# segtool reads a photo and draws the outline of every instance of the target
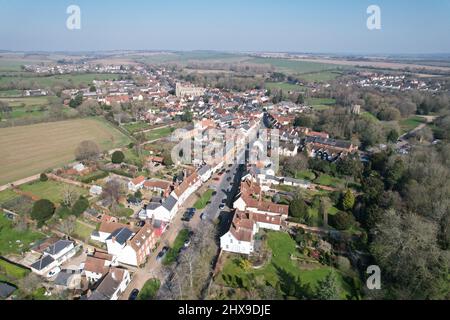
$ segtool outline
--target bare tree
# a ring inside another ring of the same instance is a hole
[[[66,219],[64,219],[60,226],[60,231],[67,235],[71,235],[74,231],[75,230],[76,218],[75,216],[71,216]]]
[[[76,202],[80,195],[79,194],[73,186],[69,185],[65,185],[63,191],[63,199],[62,201],[65,206],[70,207]]]
[[[95,142],[91,141],[87,140],[89,141],[85,141],[81,142],[75,151],[75,155],[77,160],[81,161],[82,160],[97,160],[101,152],[99,147]]]
[[[121,196],[125,195],[125,192],[123,184],[119,181],[115,179],[114,179],[107,182],[103,189],[103,192],[100,198],[109,200],[112,204],[114,204],[118,202]]]

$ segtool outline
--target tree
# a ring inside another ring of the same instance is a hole
[[[60,231],[67,235],[71,235],[74,232],[76,223],[76,217],[72,216],[70,216],[63,220],[59,227]]]
[[[31,214],[31,218],[36,221],[37,221],[39,226],[41,226],[48,220],[52,217],[55,211],[55,205],[50,201],[46,199],[42,199],[35,202],[32,208]]]
[[[97,160],[100,154],[100,148],[95,142],[87,140],[89,141],[82,141],[79,145],[75,151],[75,154],[76,160],[80,161],[85,160]]]
[[[303,95],[301,94],[299,94],[297,98],[296,103],[301,105],[302,104],[303,104],[305,100],[304,99]]]
[[[89,89],[90,92],[92,93],[97,91],[97,88],[93,85],[91,85]]]
[[[85,198],[82,195],[75,203],[73,206],[72,210],[72,214],[76,216],[79,216],[86,211],[89,207],[89,201]]]
[[[327,227],[328,225],[328,212],[331,206],[330,199],[327,197],[321,197],[320,200],[319,212],[323,219],[323,223],[324,227]]]
[[[351,191],[351,190],[348,189],[345,193],[342,199],[342,207],[345,211],[349,211],[353,209],[355,202],[355,197]]]
[[[114,179],[107,182],[103,189],[102,196],[101,194],[102,199],[104,199],[108,200],[113,204],[117,203],[121,197],[125,194],[124,188],[120,181]]]
[[[188,111],[185,111],[181,117],[181,120],[185,122],[190,122],[188,123],[192,122],[193,118],[192,112]]]
[[[74,203],[79,196],[79,194],[73,186],[69,185],[65,185],[64,189],[63,190],[63,197],[62,204],[65,206],[71,208]]]
[[[306,222],[308,215],[308,208],[306,204],[299,193],[297,193],[294,197],[289,206],[289,215],[294,218],[301,222]]]
[[[41,173],[40,177],[40,181],[43,182],[49,181],[48,180],[48,178],[46,174],[45,173]]]
[[[353,226],[355,222],[353,215],[341,211],[330,217],[330,224],[335,228],[338,230],[346,230]]]
[[[334,272],[330,272],[324,279],[318,281],[315,294],[315,298],[319,300],[338,300],[340,299],[339,292],[339,287],[336,276]]]
[[[139,200],[142,200],[142,196],[143,196],[141,191],[139,190],[137,190],[134,195],[135,198]]]
[[[448,256],[438,246],[436,238],[437,228],[436,224],[413,213],[401,213],[394,210],[387,210],[374,230],[375,238],[370,248],[376,262],[387,276],[384,290],[390,293],[391,298],[420,300],[429,299],[448,299]]]
[[[125,156],[123,152],[121,151],[115,151],[112,155],[112,163],[116,164],[120,164],[124,162],[125,158]]]
[[[75,98],[70,100],[69,105],[70,107],[75,109],[76,108],[82,104],[83,100],[83,95],[84,94],[80,93],[76,95]]]

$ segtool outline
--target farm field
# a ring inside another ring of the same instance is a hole
[[[282,82],[267,82],[265,85],[266,89],[275,90],[280,90],[280,89],[286,92],[292,91],[293,92],[300,92],[304,91],[304,88],[298,85]]]
[[[318,72],[306,73],[301,75],[300,78],[309,82],[324,82],[331,81],[342,75],[342,73],[337,71],[320,71],[322,72]]]
[[[334,66],[329,64],[314,62],[293,60],[276,58],[254,58],[247,61],[251,63],[266,64],[271,65],[280,71],[289,73],[306,74],[311,73],[315,73],[332,70],[337,70],[340,66],[338,65]]]
[[[74,86],[84,85],[86,86],[92,83],[93,80],[110,80],[119,79],[119,75],[115,74],[98,74],[95,73],[91,74],[66,74],[62,75],[42,76],[38,76],[6,77],[0,77],[0,85],[5,85],[13,81],[19,81],[22,83],[29,84],[30,88],[33,83],[42,88],[50,87],[56,84],[63,82],[69,83]]]
[[[106,122],[99,119],[92,118],[39,124],[35,125],[5,128],[0,128],[0,149],[4,150],[2,158],[0,160],[0,185],[40,173],[48,169],[64,165],[74,160],[74,151],[81,141],[88,140],[95,141],[103,150],[107,150],[126,145],[130,143],[130,139]]]

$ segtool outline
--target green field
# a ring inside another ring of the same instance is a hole
[[[275,58],[254,58],[248,61],[248,62],[260,64],[269,64],[277,69],[282,72],[302,74],[316,73],[321,72],[332,70],[336,70],[341,66],[314,62],[304,61],[300,61],[287,59]]]
[[[28,230],[23,230],[25,231],[15,229],[12,221],[8,220],[3,214],[0,209],[0,255],[16,254],[20,254],[28,250],[31,244],[35,242],[40,239],[44,238],[44,235]]]
[[[46,88],[54,86],[54,85],[63,84],[76,87],[81,85],[86,86],[91,85],[93,80],[118,80],[120,76],[113,74],[97,74],[66,74],[62,75],[42,76],[32,76],[10,77],[0,77],[0,85],[5,85],[10,83],[13,81],[19,81],[29,87],[33,87],[33,84],[38,87],[42,88]]]
[[[341,75],[342,75],[342,73],[337,71],[320,71],[322,72],[317,72],[307,73],[300,75],[300,78],[306,81],[311,82],[326,82],[334,80]]]
[[[32,194],[42,199],[47,199],[51,201],[56,204],[60,203],[63,199],[63,194],[65,189],[69,187],[80,195],[87,195],[88,191],[85,189],[55,181],[49,180],[45,182],[40,181],[22,185],[18,188],[23,191]]]
[[[146,130],[151,128],[151,125],[145,122],[134,122],[136,123],[125,124],[124,123],[123,128],[129,132],[129,133],[133,134],[141,131]]]
[[[406,133],[414,129],[420,125],[424,123],[426,123],[426,119],[422,117],[418,116],[413,116],[411,117],[403,120],[399,122],[401,129],[402,133]]]
[[[9,201],[19,196],[17,193],[16,193],[11,189],[7,189],[5,190],[0,192],[0,207],[2,203]]]
[[[366,111],[361,113],[361,117],[362,117],[370,121],[375,123],[379,123],[380,121],[376,116],[371,113]]]
[[[284,290],[296,279],[300,279],[302,284],[310,284],[313,289],[319,280],[324,279],[330,272],[334,272],[337,276],[340,287],[340,296],[344,300],[350,292],[350,287],[344,280],[344,276],[334,268],[317,264],[317,267],[304,269],[295,261],[291,259],[291,255],[300,256],[296,248],[296,243],[288,234],[279,232],[268,232],[268,245],[272,251],[272,260],[264,267],[257,270],[245,270],[241,267],[236,259],[231,258],[226,261],[220,274],[216,277],[216,281],[221,284],[235,286],[239,283],[245,286],[250,286],[250,276],[261,277],[271,286],[276,288],[278,283],[282,291],[287,294]],[[240,278],[240,282],[235,280]]]
[[[314,180],[314,183],[321,185],[326,186],[337,188],[343,185],[345,183],[341,179],[332,177],[332,176],[325,174],[321,174],[319,177]]]
[[[90,118],[56,122],[25,126],[5,128],[0,128],[0,150],[7,150],[0,159],[0,185],[43,172],[48,169],[62,166],[74,160],[74,152],[81,141],[88,140],[94,141],[104,150],[108,150],[126,145],[131,142],[129,138],[105,121],[97,118]]]
[[[316,177],[315,173],[310,170],[303,170],[301,171],[297,171],[295,175],[296,180],[297,179],[301,179],[311,181],[313,181]]]
[[[266,89],[275,90],[283,90],[285,93],[290,92],[301,92],[305,90],[303,86],[288,83],[282,82],[267,82],[265,85]]]
[[[161,139],[170,136],[175,130],[174,128],[168,127],[164,127],[166,128],[156,129],[151,131],[145,134],[148,141],[151,141]]]
[[[180,231],[175,240],[172,247],[170,248],[165,257],[163,260],[163,265],[167,265],[166,266],[170,265],[175,262],[178,256],[180,251],[183,247],[184,246],[184,242],[188,239],[189,235],[189,230],[185,229],[184,229]]]
[[[197,210],[201,210],[205,208],[206,208],[207,204],[211,199],[212,195],[214,191],[210,189],[208,189],[196,202],[193,207],[197,209]]]

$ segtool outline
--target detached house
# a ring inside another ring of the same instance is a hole
[[[267,229],[276,231],[280,230],[284,219],[280,216],[275,216],[245,211],[245,212],[237,210],[235,214],[229,231],[220,238],[220,245],[222,250],[235,253],[250,255],[254,250],[254,236],[258,233],[260,229]]]
[[[131,280],[130,274],[128,270],[124,269],[115,268],[111,268],[107,275],[101,280],[101,282],[96,289],[88,298],[88,300],[117,300],[120,296],[126,289]]]
[[[55,243],[47,247],[43,252],[43,254],[40,259],[31,265],[30,267],[33,272],[41,276],[45,276],[48,272],[57,267],[58,267],[68,260],[76,254],[77,250],[73,241],[64,240],[60,240]]]
[[[105,253],[96,251],[92,256],[88,256],[85,261],[84,269],[85,275],[89,282],[94,283],[98,281],[109,272],[110,267],[117,266],[117,258],[112,255]]]
[[[135,192],[143,188],[145,180],[145,178],[144,176],[140,176],[132,180],[128,183],[128,189],[133,192]]]

